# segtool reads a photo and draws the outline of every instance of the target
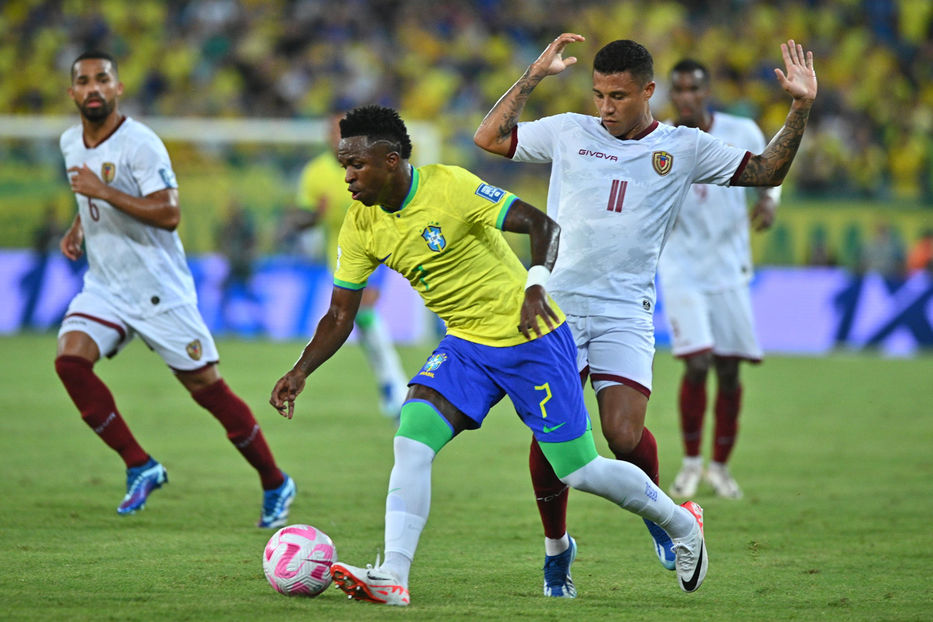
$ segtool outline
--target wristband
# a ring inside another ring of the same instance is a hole
[[[529,268],[525,288],[526,290],[533,285],[541,285],[544,289],[551,272],[544,265],[534,265]]]

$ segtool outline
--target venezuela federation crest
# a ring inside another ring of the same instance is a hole
[[[110,162],[104,162],[101,167],[101,178],[104,182],[108,184],[112,182],[115,178],[116,171],[116,167],[114,163]]]
[[[195,339],[186,346],[186,351],[190,358],[196,361],[201,359],[202,353],[202,345],[199,339]]]
[[[671,170],[673,162],[673,156],[665,151],[655,151],[652,155],[652,165],[657,174],[663,176],[669,173]]]

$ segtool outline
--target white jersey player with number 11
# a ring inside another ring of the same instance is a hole
[[[531,92],[542,79],[558,74],[577,62],[576,57],[562,57],[566,47],[585,38],[567,32],[557,37],[488,113],[473,137],[478,147],[516,160],[552,164],[547,211],[561,226],[560,252],[547,288],[564,311],[577,343],[580,374],[589,373],[596,393],[603,433],[616,458],[634,463],[658,483],[657,443],[644,425],[651,380],[654,340],[652,315],[655,299],[654,280],[658,260],[684,199],[693,183],[741,186],[773,186],[781,183],[797,151],[817,88],[812,56],[791,40],[781,46],[785,69],[775,69],[776,78],[794,100],[784,128],[758,156],[694,129],[657,123],[649,107],[655,89],[652,54],[633,40],[616,40],[599,49],[593,61],[592,94],[598,116],[565,113],[521,124],[518,120]],[[566,489],[551,473],[536,443],[532,443],[530,463],[533,483],[545,532],[545,582],[556,587],[544,592],[549,595],[566,595],[573,552],[566,530]],[[659,560],[668,569],[673,568],[670,538],[656,525],[648,524]]]

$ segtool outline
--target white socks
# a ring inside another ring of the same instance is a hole
[[[545,553],[549,556],[559,555],[568,549],[570,545],[569,535],[565,532],[561,538],[555,539],[545,537]]]
[[[425,525],[430,509],[432,463],[436,453],[425,444],[405,437],[396,436],[394,440],[395,461],[390,477],[386,502],[385,533],[385,561],[381,567],[395,573],[403,586],[407,588],[410,568],[421,533]]]
[[[646,519],[654,522],[666,530],[672,538],[682,538],[688,536],[692,531],[696,522],[690,512],[678,506],[660,489],[651,480],[642,470],[630,463],[618,460],[612,460],[599,456],[591,462],[563,478],[563,482],[577,489],[598,495]]]

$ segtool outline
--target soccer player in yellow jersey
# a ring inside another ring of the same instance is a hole
[[[337,238],[350,201],[343,183],[344,172],[335,154],[340,138],[338,122],[340,117],[335,115],[330,126],[329,139],[331,147],[308,162],[301,173],[296,201],[299,208],[288,217],[289,228],[304,229],[320,225],[324,232],[329,267],[332,272],[336,269]],[[398,354],[393,344],[388,330],[375,307],[388,270],[381,266],[369,280],[355,322],[360,342],[379,387],[381,411],[388,417],[398,418],[401,405],[407,393],[407,383]]]
[[[446,322],[448,332],[412,380],[394,442],[394,464],[389,480],[385,520],[385,562],[373,569],[337,563],[331,567],[335,583],[354,599],[389,605],[409,605],[409,570],[429,512],[432,463],[438,451],[461,431],[479,428],[491,407],[508,394],[521,420],[530,428],[555,472],[569,486],[591,492],[662,526],[673,537],[679,585],[687,592],[697,589],[705,576],[708,564],[702,526],[702,509],[691,501],[679,507],[642,471],[630,463],[598,457],[576,367],[575,345],[562,313],[544,289],[557,255],[559,226],[545,214],[507,191],[491,186],[462,168],[437,164],[414,168],[408,163],[412,146],[404,124],[395,111],[378,105],[354,109],[339,122],[342,137],[337,153],[353,200],[339,235],[338,260],[330,306],[296,364],[276,383],[269,402],[289,419],[308,376],[338,350],[350,333],[368,277],[382,263],[405,276],[431,309]],[[527,272],[501,236],[500,230],[529,234],[533,266]]]

